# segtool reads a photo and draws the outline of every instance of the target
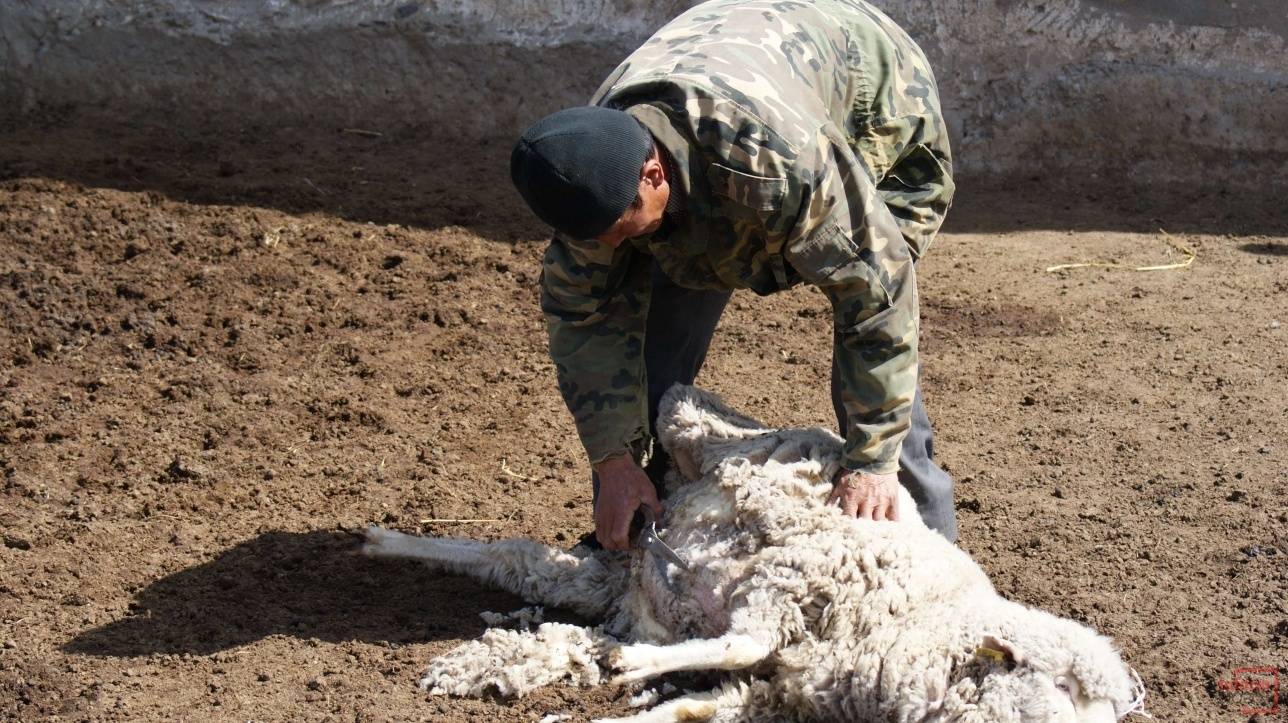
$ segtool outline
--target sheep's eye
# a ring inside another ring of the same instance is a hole
[[[1072,696],[1072,686],[1070,680],[1065,676],[1060,676],[1055,678],[1054,683],[1055,687],[1066,694]]]

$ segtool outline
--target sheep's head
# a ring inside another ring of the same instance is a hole
[[[1011,625],[1005,625],[1007,635],[984,635],[978,642],[972,667],[976,669],[972,699],[976,714],[984,714],[983,719],[1006,721],[1055,721],[1061,723],[1111,723],[1133,712],[1143,713],[1143,686],[1108,639],[1082,625],[1035,610],[1030,610]]]

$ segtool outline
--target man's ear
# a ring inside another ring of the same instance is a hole
[[[1024,653],[1013,643],[1009,640],[992,635],[986,633],[983,637],[976,650],[976,654],[988,658],[1005,665],[1008,670],[1025,661]]]
[[[665,176],[660,157],[656,154],[645,161],[645,163],[641,170],[641,181],[648,183],[651,188],[658,188],[665,180]]]

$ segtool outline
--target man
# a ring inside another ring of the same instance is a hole
[[[733,289],[748,289],[763,295],[808,282],[823,291],[834,309],[832,398],[845,443],[843,466],[830,499],[847,513],[876,520],[898,518],[896,484],[907,486],[929,526],[956,540],[951,480],[932,460],[932,435],[918,389],[918,309],[915,266],[940,226],[953,194],[949,145],[932,73],[923,53],[894,22],[861,0],[714,0],[692,8],[660,30],[612,72],[587,107],[563,110],[536,123],[520,138],[511,159],[512,180],[535,213],[557,230],[544,259],[541,295],[560,386],[594,470],[596,538],[607,548],[626,549],[632,517],[642,505],[659,509],[654,485],[667,463],[659,448],[649,454],[660,395],[675,382],[691,383],[702,365],[713,331]]]

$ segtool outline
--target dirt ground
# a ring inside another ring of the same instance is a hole
[[[434,141],[433,128],[371,136],[332,129],[179,124],[163,117],[109,125],[64,109],[0,128],[0,530],[0,717],[12,720],[535,720],[552,711],[583,718],[627,711],[621,690],[551,687],[515,703],[429,698],[414,685],[427,659],[483,632],[479,611],[516,609],[521,600],[413,566],[358,558],[348,530],[376,522],[411,531],[488,538],[523,536],[567,546],[591,527],[586,464],[556,390],[535,291],[544,233],[511,192],[505,173],[508,142],[463,146]],[[1288,667],[1288,215],[1280,195],[1158,188],[1127,176],[1061,188],[1045,178],[963,183],[947,228],[921,267],[924,384],[942,461],[957,479],[962,541],[1006,596],[1084,621],[1114,637],[1149,687],[1149,706],[1160,721],[1245,721],[1266,694],[1225,690],[1241,666]],[[699,383],[774,425],[828,424],[829,316],[822,295],[805,288],[770,298],[736,295]],[[1180,260],[1159,228],[1198,254],[1190,270],[1140,273],[1089,268],[1048,274],[1048,265],[1095,259],[1142,265]]]

